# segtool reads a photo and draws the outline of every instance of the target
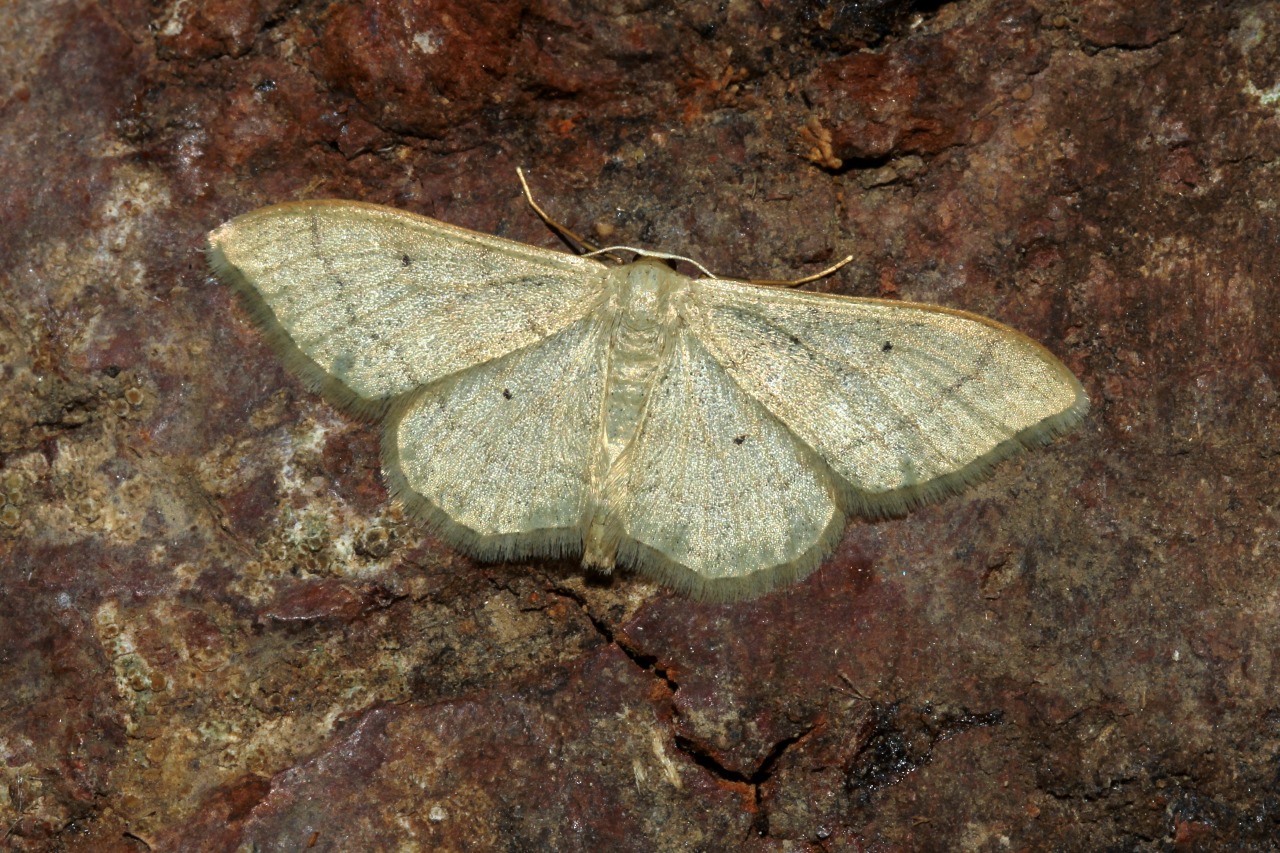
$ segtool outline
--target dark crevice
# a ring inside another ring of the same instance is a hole
[[[134,842],[141,845],[142,849],[149,850],[153,849],[152,845],[142,837],[129,831],[124,831],[121,838]]]
[[[742,784],[752,784],[752,777],[739,771],[724,766],[705,748],[689,737],[682,735],[676,735],[674,739],[676,747],[698,765],[717,778],[725,781]]]
[[[300,0],[294,0],[294,2],[285,3],[281,7],[266,15],[256,37],[259,39],[277,29],[289,21],[303,4]]]
[[[859,50],[878,50],[888,43],[907,37],[913,27],[913,19],[923,19],[935,17],[941,8],[950,4],[952,0],[865,0],[859,3],[838,3],[831,0],[809,0],[795,5],[796,20],[808,42],[817,49],[827,51],[837,56],[844,56]]]
[[[674,734],[673,738],[675,747],[696,764],[716,778],[729,783],[750,786],[756,809],[750,830],[760,837],[768,836],[769,818],[763,799],[762,786],[771,778],[778,763],[787,750],[810,734],[816,727],[811,725],[794,735],[782,739],[775,743],[753,771],[746,773],[726,767],[710,751],[695,740],[684,735]],[[679,683],[672,678],[667,669],[659,665],[657,657],[643,652],[618,635],[612,627],[593,613],[582,595],[567,587],[552,585],[549,592],[576,603],[593,628],[606,643],[617,647],[637,668],[662,680],[672,695],[679,690]]]
[[[909,153],[892,152],[877,156],[842,158],[840,167],[834,168],[822,167],[824,171],[834,175],[843,175],[854,171],[875,170],[890,164],[904,156],[908,157]]]
[[[810,726],[795,735],[778,741],[761,762],[749,780],[752,784],[759,785],[767,781],[772,776],[773,770],[779,760],[786,751],[813,731],[814,726]]]
[[[658,659],[654,656],[643,653],[633,647],[628,643],[620,641],[615,638],[614,642],[623,653],[638,667],[662,679],[672,694],[679,690],[679,685],[670,675],[668,670],[658,664]]]
[[[1122,42],[1102,45],[1086,42],[1082,51],[1087,55],[1110,54],[1136,54],[1154,50],[1161,46],[1168,39],[1161,39],[1148,44],[1128,44]]]
[[[679,684],[669,675],[668,669],[658,665],[658,657],[642,652],[624,639],[619,639],[613,628],[595,615],[587,605],[586,601],[581,595],[569,588],[554,586],[550,590],[555,594],[573,601],[577,604],[595,630],[608,644],[617,646],[620,651],[640,669],[663,680],[673,695],[679,688]]]
[[[1119,41],[1108,44],[1101,44],[1083,39],[1081,47],[1082,51],[1089,55],[1108,53],[1125,54],[1139,53],[1158,49],[1168,42],[1181,35],[1184,27],[1178,26],[1162,36],[1156,38],[1149,42],[1131,42]]]
[[[958,142],[933,151],[927,152],[895,148],[881,155],[840,158],[838,167],[825,166],[814,162],[814,167],[829,175],[841,176],[853,173],[872,172],[899,164],[904,166],[903,173],[895,176],[878,185],[901,184],[911,184],[933,162],[941,158],[950,156],[953,151],[967,147],[967,142]],[[911,158],[918,158],[921,165],[904,168]]]
[[[752,775],[751,781],[756,810],[751,829],[760,837],[767,837],[770,831],[769,811],[764,802],[763,793],[763,785],[771,778],[775,766],[785,752],[809,734],[815,728],[811,726],[796,735],[779,741],[765,757]]]
[[[726,767],[707,749],[688,736],[676,735],[675,742],[676,747],[698,765],[715,777],[726,782],[751,786],[755,807],[755,816],[751,825],[751,831],[760,838],[769,834],[769,815],[764,803],[762,787],[770,779],[779,760],[788,749],[806,737],[815,727],[810,726],[797,734],[778,741],[763,758],[755,770],[748,774]]]

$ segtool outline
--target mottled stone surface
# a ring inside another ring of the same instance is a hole
[[[987,0],[941,4],[627,0],[215,0],[19,0],[0,6],[0,749],[0,848],[19,850],[1268,850],[1280,832],[1280,227],[1280,3]],[[204,232],[229,216],[269,202],[331,196],[394,204],[469,227],[554,247],[558,242],[524,206],[513,169],[523,163],[548,209],[596,238],[689,254],[723,274],[781,278],[853,252],[855,263],[815,289],[931,301],[992,315],[1043,341],[1080,375],[1096,405],[1084,428],[964,494],[900,520],[852,524],[835,555],[805,583],[746,604],[694,604],[632,578],[589,580],[572,562],[476,565],[405,520],[382,488],[375,427],[345,417],[290,377],[200,256]]]

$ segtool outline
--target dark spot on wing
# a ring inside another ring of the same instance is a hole
[[[502,392],[503,397],[508,400],[513,399],[513,394],[510,389],[504,388]]]
[[[737,436],[733,440],[734,445],[741,445],[745,442],[746,436],[745,434]]]
[[[882,347],[882,352],[887,352],[891,351],[893,347],[891,342],[886,340]]]
[[[355,361],[354,355],[350,353],[341,353],[333,359],[329,372],[341,380],[345,381],[354,365]]]
[[[401,262],[404,267],[408,267],[412,264],[411,258],[407,254],[403,254],[401,258]]]

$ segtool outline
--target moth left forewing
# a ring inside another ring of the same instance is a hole
[[[273,205],[237,217],[209,234],[208,258],[215,271],[245,297],[254,316],[291,366],[311,384],[359,410],[363,402],[385,400],[460,370],[538,342],[592,311],[601,292],[606,269],[601,263],[475,232],[391,208],[348,201],[312,201]]]
[[[1076,378],[1046,349],[1012,329],[976,315],[926,305],[772,289],[721,280],[699,280],[691,283],[688,328],[737,384],[823,459],[843,479],[850,508],[869,514],[895,513],[963,487],[986,473],[995,462],[1026,445],[1041,443],[1079,423],[1089,404]]]

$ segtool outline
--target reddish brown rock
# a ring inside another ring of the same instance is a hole
[[[0,10],[0,591],[0,836],[11,850],[362,849],[1015,849],[1268,849],[1279,833],[1276,601],[1280,256],[1275,237],[1280,17],[1269,5],[978,0],[918,9],[901,4],[743,3],[720,6],[639,2],[141,3],[24,0]],[[961,495],[898,520],[854,523],[826,565],[804,582],[753,602],[706,606],[629,578],[591,579],[572,560],[480,565],[449,549],[387,502],[374,426],[346,417],[290,376],[201,258],[202,235],[226,217],[265,203],[327,195],[382,202],[541,245],[559,245],[521,200],[514,166],[528,165],[543,206],[589,236],[687,254],[728,275],[786,277],[854,253],[854,263],[813,289],[936,302],[989,314],[1043,341],[1083,379],[1095,406],[1084,428]]]
[[[473,120],[479,110],[505,99],[496,94],[511,91],[507,80],[522,4],[503,2],[453,2],[449,0],[376,0],[333,4],[326,10],[313,56],[316,71],[327,85],[353,96],[373,125],[390,131],[437,137],[450,127]]]
[[[223,55],[239,57],[247,53],[264,25],[277,16],[285,5],[284,0],[213,0],[213,2],[172,4],[154,23],[158,53],[165,59],[204,60]]]
[[[823,164],[839,170],[845,161],[877,161],[907,155],[934,155],[963,143],[981,143],[994,126],[984,118],[991,105],[1007,95],[1007,89],[1040,69],[1046,60],[1043,44],[1036,38],[1037,12],[1019,4],[1005,4],[996,26],[998,36],[990,31],[994,23],[988,15],[970,17],[940,31],[902,40],[875,52],[856,52],[823,62],[809,78],[805,96],[814,104],[818,126],[830,129],[832,162]],[[979,59],[974,49],[983,40],[989,44]]]

